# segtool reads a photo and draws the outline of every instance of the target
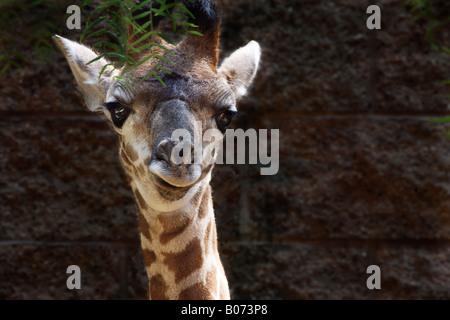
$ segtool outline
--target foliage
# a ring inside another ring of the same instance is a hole
[[[153,68],[142,80],[151,77],[155,77],[165,86],[158,73],[159,70],[169,74],[169,71],[162,67],[158,60],[171,64],[171,60],[162,55],[154,52],[144,57],[140,61],[136,61],[134,56],[152,47],[157,47],[173,56],[172,51],[159,43],[158,37],[173,45],[173,41],[163,34],[154,29],[154,18],[163,17],[171,21],[174,33],[180,28],[183,35],[188,33],[200,35],[200,33],[190,29],[198,27],[189,22],[189,18],[194,18],[191,12],[187,9],[185,4],[194,0],[171,1],[165,0],[153,0],[158,5],[151,7],[151,0],[137,2],[129,0],[108,0],[95,8],[87,20],[85,28],[80,37],[80,42],[90,38],[96,39],[93,45],[94,48],[100,48],[102,52],[96,59],[92,60],[88,64],[105,57],[112,61],[111,65],[115,68],[124,68],[123,74],[130,69],[138,66],[154,58]],[[89,4],[93,0],[85,0],[82,6]],[[101,75],[109,65],[103,68]],[[116,77],[126,83],[122,77]],[[151,10],[144,10],[146,6]]]
[[[433,0],[406,0],[406,4],[412,6],[411,10],[414,14],[413,21],[425,20],[426,24],[425,39],[429,42],[432,49],[436,51],[440,51],[446,54],[450,54],[450,48],[443,44],[438,43],[435,38],[435,29],[442,24],[450,21],[450,14],[444,19],[439,19],[435,16],[437,9]],[[450,122],[450,117],[442,117],[444,118],[429,119],[430,122],[437,123],[443,123]],[[446,84],[450,84],[450,80],[444,80],[443,83]],[[450,137],[450,131],[446,133],[446,136]]]
[[[159,5],[148,10],[143,10],[144,6],[149,6],[152,1],[121,0],[85,0],[80,5],[84,12],[89,14],[82,32],[65,29],[65,22],[68,17],[66,10],[71,1],[41,0],[0,0],[0,77],[8,74],[12,76],[16,71],[24,71],[27,66],[38,61],[43,62],[51,62],[57,51],[51,39],[54,34],[71,34],[80,35],[80,41],[87,41],[101,52],[99,58],[106,57],[111,61],[114,68],[134,68],[151,59],[155,59],[154,68],[145,78],[152,76],[163,82],[158,75],[158,71],[169,72],[157,62],[163,61],[170,64],[172,62],[164,55],[154,53],[147,56],[142,60],[138,62],[132,56],[153,46],[158,47],[170,56],[171,51],[160,44],[158,37],[173,45],[173,41],[166,36],[154,30],[153,19],[163,17],[171,23],[173,32],[177,32],[183,35],[188,33],[202,35],[195,30],[196,26],[187,20],[194,18],[191,12],[186,8],[186,4],[194,0],[154,0]],[[130,35],[127,30],[132,30]]]
[[[0,5],[0,27],[2,31],[0,34],[0,77],[6,74],[11,74],[18,70],[23,71],[25,65],[29,63],[30,55],[25,54],[28,50],[33,50],[33,58],[36,58],[42,62],[50,61],[51,52],[56,52],[55,48],[51,40],[51,37],[57,29],[51,18],[54,13],[52,9],[45,12],[39,10],[44,2],[44,0],[26,1],[27,0],[11,1],[3,1]],[[17,30],[17,25],[25,25],[27,33],[25,38],[18,39]]]
[[[430,44],[432,49],[437,50],[441,50],[446,53],[450,54],[450,48],[445,45],[438,43],[435,38],[435,29],[445,23],[450,22],[450,13],[443,19],[437,15],[441,15],[441,13],[433,0],[406,0],[406,4],[412,7],[410,11],[414,14],[413,21],[424,20],[426,23],[425,38]]]
[[[426,28],[425,37],[429,42],[433,49],[439,49],[438,45],[435,43],[433,35],[433,29],[439,21],[432,17],[431,14],[433,8],[432,1],[428,0],[406,0],[407,4],[412,6],[411,10],[414,14],[413,21],[417,21],[425,18],[427,24]]]

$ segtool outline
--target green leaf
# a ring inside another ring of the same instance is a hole
[[[443,123],[450,122],[450,115],[449,117],[437,118],[432,118],[426,119],[430,122],[435,123]]]
[[[450,48],[446,47],[447,46],[442,46],[441,49],[445,52],[449,54],[450,54]]]
[[[160,55],[156,54],[155,53],[155,57],[163,61],[165,61],[165,62],[170,64],[174,64],[174,62]]]
[[[156,42],[152,43],[152,45],[158,47],[167,52],[173,56],[175,56],[175,53],[171,50],[164,46],[158,43],[154,43]]]
[[[29,9],[34,7],[43,3],[43,0],[36,0],[31,3],[26,5],[26,8]]]
[[[166,88],[167,87],[163,80],[155,73],[155,76],[158,80],[163,86],[164,87]]]
[[[199,36],[203,36],[203,34],[199,32],[192,30],[188,30],[187,33]]]
[[[106,54],[104,53],[102,54],[101,54],[87,63],[85,64],[88,65],[103,58]]]
[[[146,34],[137,40],[131,45],[135,46],[139,43],[143,41],[149,37],[158,34],[155,32],[147,32]]]
[[[171,39],[167,37],[163,34],[159,33],[157,33],[157,36],[165,41],[170,44],[175,45],[175,44]]]
[[[146,44],[136,48],[137,47],[133,47],[132,50],[133,52],[138,53],[151,47],[153,43],[146,43]]]
[[[125,56],[119,53],[109,52],[105,53],[104,52],[104,56],[111,58],[117,58],[125,61],[128,59]]]
[[[171,74],[171,71],[168,70],[158,65],[157,64],[157,68],[162,71],[166,73],[167,74]]]
[[[415,16],[413,17],[413,21],[415,21],[419,20],[425,16],[426,15],[430,13],[430,8],[428,8],[420,12]]]
[[[108,64],[107,64],[104,66],[103,67],[99,75],[98,80],[100,83],[100,80],[103,74],[108,66],[113,66],[114,68],[114,64],[110,63]]]
[[[176,6],[178,8],[185,12],[193,19],[195,19],[195,17],[184,5],[177,3]]]
[[[79,6],[83,7],[87,5],[93,1],[94,0],[86,0]]]
[[[141,32],[145,32],[147,28],[151,26],[152,24],[152,20],[149,21],[145,23],[141,26],[139,26],[139,30],[141,30]]]
[[[131,12],[137,11],[142,9],[145,5],[150,5],[151,0],[146,0],[148,1],[142,1],[141,3],[137,4],[138,3],[133,3],[133,8],[132,6]]]
[[[151,12],[152,11],[147,11],[145,12],[140,14],[132,17],[133,20],[138,20],[147,16],[150,16]]]
[[[117,36],[118,35],[111,32],[112,31],[107,31],[106,34],[107,35],[113,39],[118,45],[122,45],[122,43],[121,39]],[[122,52],[122,50],[117,50],[120,52]]]
[[[10,67],[10,65],[12,64],[8,63],[0,70],[0,76],[3,76],[4,72],[5,74],[6,72]]]
[[[106,2],[105,3],[98,6],[97,5],[97,9],[101,9],[99,10],[103,9],[108,8],[106,7],[114,5],[116,1],[112,0],[110,0]]]
[[[88,39],[92,37],[96,37],[100,35],[105,33],[106,32],[106,28],[103,28],[95,32],[91,33],[88,35],[87,36],[85,39]]]
[[[137,67],[143,64],[149,60],[153,58],[154,58],[154,56],[156,55],[152,54],[150,55],[149,55],[137,63],[136,66]]]
[[[198,28],[198,26],[192,23],[186,22],[185,21],[182,25],[183,27],[187,27]]]
[[[100,9],[97,8],[93,10],[90,14],[86,20],[86,28],[89,25],[92,18],[93,17],[97,14],[103,11],[104,10]]]
[[[161,7],[159,9],[160,11],[169,13],[169,12],[175,5],[175,3],[165,3],[165,0],[164,3],[161,3]],[[153,8],[152,9],[153,11]]]
[[[96,26],[98,25],[105,20],[105,17],[101,17],[95,20],[95,21],[88,25],[82,33],[80,37],[80,42],[82,42],[84,38],[88,33],[88,32]]]
[[[142,78],[141,81],[143,81],[151,77],[152,76],[153,76],[164,86],[162,87],[167,87],[163,80],[159,77],[155,71],[154,71],[150,73],[149,73]]]
[[[101,41],[96,43],[92,46],[96,47],[105,46],[103,47],[108,47],[116,51],[116,52],[120,52],[123,50],[120,47],[112,43],[104,41]]]

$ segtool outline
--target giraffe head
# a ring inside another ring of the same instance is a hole
[[[198,0],[186,5],[195,17],[194,23],[198,25],[203,36],[189,35],[176,45],[160,42],[165,47],[170,49],[170,53],[155,46],[138,56],[134,56],[138,62],[154,52],[173,62],[156,61],[169,72],[158,72],[165,85],[164,87],[155,76],[142,80],[154,68],[156,59],[149,59],[136,68],[132,68],[124,74],[124,70],[112,70],[107,60],[102,58],[90,64],[86,64],[99,55],[84,45],[56,36],[55,41],[65,55],[84,96],[87,107],[92,111],[103,112],[120,138],[120,153],[124,166],[141,197],[138,201],[143,201],[153,209],[163,212],[173,211],[183,207],[203,183],[209,183],[212,166],[217,153],[213,152],[207,157],[200,157],[200,161],[195,161],[194,137],[200,135],[202,150],[215,150],[210,146],[220,141],[236,110],[236,102],[245,94],[257,71],[260,55],[260,46],[254,41],[235,51],[219,65],[218,60],[219,32],[219,18],[213,1]],[[182,136],[175,137],[173,132],[185,132]],[[205,139],[205,132],[212,133],[212,137]],[[126,83],[116,77],[132,79]]]

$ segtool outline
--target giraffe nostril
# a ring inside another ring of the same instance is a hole
[[[154,159],[160,160],[165,162],[171,165],[192,164],[194,163],[194,148],[192,143],[187,141],[175,142],[169,139],[167,139],[160,142],[154,151]]]
[[[164,141],[160,142],[156,149],[155,153],[155,157],[159,160],[163,160],[169,164],[172,162],[170,160],[172,151],[174,147],[174,143],[170,140],[162,140]]]

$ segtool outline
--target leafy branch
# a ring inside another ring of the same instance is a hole
[[[2,31],[0,35],[0,78],[6,74],[12,74],[17,70],[24,72],[24,65],[30,64],[30,54],[25,54],[31,47],[33,51],[33,57],[42,62],[51,60],[50,54],[56,51],[50,39],[57,28],[50,17],[51,17],[57,5],[47,8],[47,11],[43,12],[43,8],[44,0],[27,1],[23,0],[15,1],[3,1],[0,5],[0,27]],[[27,31],[26,35],[17,35],[17,25],[24,25]],[[39,14],[31,15],[30,12],[39,12]]]
[[[444,45],[440,45],[435,39],[435,28],[444,22],[450,22],[450,15],[447,16],[443,22],[442,19],[438,19],[436,16],[439,10],[434,6],[433,0],[405,0],[407,5],[411,6],[411,12],[414,14],[413,21],[425,20],[426,23],[425,38],[430,44],[433,50],[441,50],[445,52],[450,54],[450,48]]]
[[[154,29],[154,18],[165,18],[171,21],[173,32],[180,31],[185,35],[189,34],[201,35],[201,33],[190,29],[198,27],[188,21],[194,18],[193,14],[187,9],[186,4],[194,0],[169,1],[165,0],[147,0],[136,3],[130,0],[108,0],[95,8],[87,19],[86,26],[80,37],[80,42],[89,39],[94,40],[93,48],[101,49],[102,53],[88,64],[105,57],[114,62],[105,66],[101,72],[100,77],[109,65],[118,70],[123,68],[122,74],[126,74],[130,70],[154,59],[153,68],[141,80],[154,76],[164,87],[165,84],[157,72],[171,73],[159,63],[162,61],[168,64],[174,64],[171,60],[165,56],[150,50],[151,54],[141,57],[138,62],[135,57],[149,49],[156,47],[169,55],[174,55],[170,49],[161,44],[160,38],[171,45],[175,43],[168,37]],[[93,0],[87,0],[82,3],[83,8]],[[116,78],[126,83],[124,78],[117,76]],[[152,7],[152,1],[158,5]]]
[[[444,45],[439,44],[435,39],[434,35],[435,33],[435,28],[439,26],[443,21],[436,18],[434,14],[437,10],[433,5],[433,0],[406,0],[406,4],[412,6],[411,12],[415,13],[414,14],[413,21],[425,20],[426,22],[425,38],[430,44],[432,50],[440,51],[450,55],[450,48]],[[442,117],[444,118],[429,119],[427,120],[433,123],[437,123],[441,124],[450,122],[450,117]],[[445,22],[450,22],[450,15],[444,18]],[[443,83],[449,85],[450,84],[450,80],[444,80]],[[450,131],[446,132],[446,137],[450,137]]]

